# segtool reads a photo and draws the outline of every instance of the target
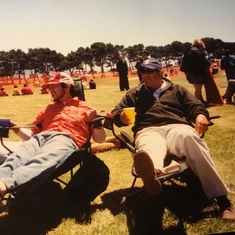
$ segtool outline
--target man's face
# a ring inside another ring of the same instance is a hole
[[[66,93],[65,88],[63,88],[61,83],[57,84],[50,84],[48,85],[48,89],[51,95],[52,99],[54,102],[63,101],[63,98],[65,94]]]
[[[143,56],[144,60],[145,58],[146,60],[149,55],[148,54],[144,52],[142,56]]]
[[[148,69],[144,69],[141,71],[142,75],[142,80],[148,88],[149,88],[153,90],[155,90],[159,88],[159,82],[161,82],[162,75],[161,71],[159,71]]]
[[[123,59],[122,55],[119,55],[118,59],[119,57],[119,60],[123,60]]]

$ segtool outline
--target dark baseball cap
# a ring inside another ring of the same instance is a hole
[[[162,70],[162,64],[156,59],[146,59],[148,60],[144,60],[143,63],[142,62],[140,66],[142,69],[147,68],[145,69],[158,70],[158,71]]]

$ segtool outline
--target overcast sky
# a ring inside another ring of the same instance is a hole
[[[28,53],[28,48],[43,48],[47,47],[51,49],[66,55],[72,51],[76,51],[78,47],[88,47],[95,42],[99,42],[110,43],[114,45],[132,46],[139,43],[145,46],[164,46],[174,41],[187,42],[192,42],[195,38],[211,37],[216,39],[220,39],[225,42],[235,42],[235,0],[124,0],[0,0],[0,51],[7,51],[13,49],[20,49]]]

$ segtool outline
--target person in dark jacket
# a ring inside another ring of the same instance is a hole
[[[90,89],[96,89],[96,84],[94,80],[92,79],[90,79],[89,84]]]
[[[202,87],[208,74],[209,66],[210,68],[210,63],[208,60],[208,58],[204,42],[201,40],[196,39],[192,44],[192,45],[189,50],[185,53],[184,54],[180,70],[184,72],[189,83],[193,85],[195,90],[194,94],[201,102],[206,103],[203,99],[202,92]]]
[[[127,107],[135,107],[136,116],[134,125],[132,129],[134,133],[136,152],[134,158],[134,163],[135,169],[138,175],[143,181],[145,189],[150,196],[154,196],[160,193],[162,188],[160,181],[154,176],[162,173],[164,166],[164,159],[169,153],[177,156],[180,160],[184,155],[187,159],[188,165],[199,179],[203,189],[208,199],[216,199],[221,212],[221,218],[224,220],[235,220],[235,213],[231,203],[227,196],[229,190],[223,182],[218,174],[205,141],[199,136],[207,131],[209,122],[209,114],[205,106],[193,95],[184,87],[175,84],[163,77],[162,66],[158,60],[155,59],[146,60],[141,64],[142,78],[143,83],[127,92],[120,102],[112,111],[116,126],[122,126],[129,125],[130,121],[122,110]],[[189,123],[191,122],[195,123],[195,128]]]
[[[142,56],[138,56],[137,59],[137,63],[136,61],[135,67],[137,70],[138,77],[140,82],[142,82],[142,75],[139,69],[140,67],[140,65],[143,61],[143,57]]]
[[[228,82],[228,83],[224,96],[223,94],[224,104],[230,104],[235,105],[235,79],[230,79]],[[232,99],[234,96],[234,102]]]
[[[128,73],[128,67],[126,61],[124,60],[122,55],[119,55],[118,58],[117,65],[116,63],[116,68],[119,74],[119,83],[120,91],[129,90],[129,86]]]
[[[235,79],[235,57],[232,55],[231,55],[229,50],[225,50],[224,53],[225,54],[221,57],[221,61],[220,66],[221,70],[225,70],[225,74],[228,81],[231,79]]]

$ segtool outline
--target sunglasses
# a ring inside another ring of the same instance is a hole
[[[150,69],[141,69],[140,73],[141,71],[141,74],[150,74],[156,72],[156,70]]]

